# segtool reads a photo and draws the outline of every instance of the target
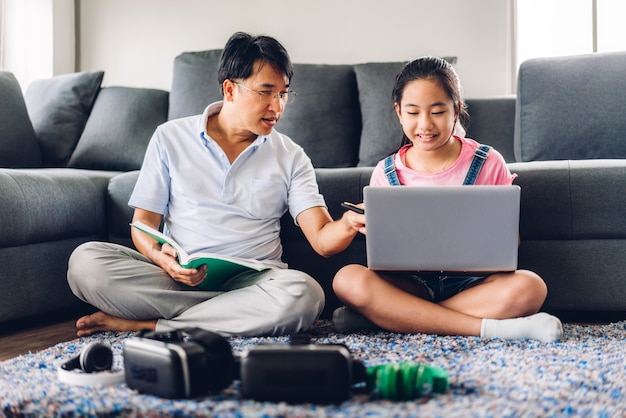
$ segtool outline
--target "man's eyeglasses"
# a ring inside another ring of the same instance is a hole
[[[284,92],[274,93],[270,91],[257,91],[250,88],[240,83],[232,81],[234,84],[247,90],[250,92],[258,95],[261,103],[264,104],[269,104],[273,102],[277,97],[281,103],[285,104],[294,102],[297,94],[293,91],[288,91]]]

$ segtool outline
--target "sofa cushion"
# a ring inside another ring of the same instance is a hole
[[[623,214],[626,209],[626,198],[614,190],[622,190],[622,186],[626,187],[626,159],[602,159],[600,160],[564,160],[523,162],[508,164],[509,169],[518,175],[515,181],[522,189],[520,225],[522,240],[615,239],[626,239],[626,225],[623,221]]]
[[[626,224],[623,220],[623,215],[626,211],[626,196],[614,191],[626,189],[626,160],[620,159],[604,159],[600,160],[569,160],[572,213],[572,228],[574,236],[581,239],[614,238],[622,239],[626,237]]]
[[[17,80],[13,74],[7,71],[0,71],[0,167],[14,168],[37,167],[41,165],[41,153],[32,124],[29,118],[22,91]]]
[[[218,82],[217,72],[221,49],[193,52],[185,52],[177,56],[174,61],[173,80],[170,94],[168,120],[194,115],[201,114],[208,104],[222,99],[221,87]]]
[[[0,168],[0,214],[20,214],[10,218],[11,222],[2,222],[2,234],[0,234],[0,248],[25,246],[31,244],[58,241],[79,237],[90,237],[94,239],[106,239],[106,214],[107,210],[106,191],[109,180],[118,172],[87,170],[73,170],[65,168],[38,168],[15,170]],[[3,215],[3,220],[9,219]]]
[[[355,166],[358,160],[359,145],[361,128],[361,118],[358,99],[358,93],[355,75],[351,65],[294,64],[294,73],[290,88],[296,92],[297,96],[295,102],[288,104],[276,128],[280,132],[289,136],[305,150],[316,168],[331,168]]]
[[[168,106],[168,92],[162,90],[152,89],[120,87],[107,87],[101,89],[94,104],[91,114],[74,152],[71,157],[68,166],[76,168],[128,171],[140,168],[149,141],[157,126],[166,121]]]
[[[108,208],[109,240],[129,247],[134,247],[130,234],[130,229],[129,224],[132,220],[134,209],[128,205],[129,200],[139,175],[139,170],[134,170],[113,177],[109,183],[108,188]]]
[[[85,72],[61,75],[32,82],[26,91],[25,96],[26,106],[41,148],[43,165],[47,167],[62,167],[66,165],[83,130],[104,75],[103,70],[94,72]]]
[[[402,129],[393,106],[392,91],[397,75],[407,63],[406,61],[398,62],[367,63],[354,65],[354,69],[356,74],[362,118],[362,130],[360,142],[359,161],[358,166],[375,166],[378,161],[398,149],[402,141]],[[453,56],[441,57],[452,64],[456,63],[457,58]]]
[[[533,59],[523,62],[518,73],[518,90],[515,129],[515,154],[518,161],[577,159],[626,158],[626,118],[622,115],[626,86],[623,81],[626,64],[626,52],[609,53]]]
[[[470,122],[468,127],[466,136],[474,139],[479,142],[492,146],[501,153],[506,162],[515,162],[514,145],[515,106],[516,100],[515,95],[507,96],[488,98],[467,99],[465,100],[470,116]]]
[[[520,218],[520,232],[522,240],[553,239],[572,239],[572,215],[569,165],[567,161],[537,161],[539,162],[515,163],[507,164],[510,171],[518,176],[513,182],[521,187]]]
[[[407,62],[388,62],[384,63],[371,63],[354,65],[358,87],[362,119],[362,127],[358,166],[375,166],[378,161],[394,151],[400,146],[402,139],[402,129],[393,106],[392,91],[396,76]]]

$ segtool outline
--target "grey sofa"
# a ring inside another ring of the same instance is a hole
[[[24,96],[11,73],[0,72],[0,217],[0,323],[69,310],[86,309],[69,291],[65,278],[69,254],[80,243],[91,240],[106,240],[132,246],[128,224],[133,213],[127,205],[147,143],[155,127],[166,120],[201,112],[207,103],[220,99],[215,68],[220,50],[183,53],[175,59],[171,91],[120,87],[101,87],[102,72],[87,72],[55,77],[29,86]],[[546,280],[549,290],[545,311],[625,312],[626,223],[622,221],[626,199],[621,193],[626,183],[626,120],[618,114],[626,92],[621,79],[626,69],[626,53],[529,60],[520,67],[518,95],[484,99],[466,99],[472,119],[467,135],[495,147],[503,154],[522,189],[519,266],[536,271]],[[321,191],[334,218],[341,215],[340,201],[360,201],[375,163],[400,145],[401,132],[390,102],[391,85],[403,62],[350,65],[296,64],[292,88],[299,93],[296,102],[290,105],[277,128],[303,146],[313,161]],[[285,262],[310,273],[323,285],[327,296],[325,318],[340,304],[330,288],[333,274],[346,263],[365,263],[364,237],[358,237],[345,252],[327,259],[316,255],[287,214],[281,221]]]

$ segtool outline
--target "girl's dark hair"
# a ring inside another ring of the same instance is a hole
[[[293,66],[286,50],[277,40],[271,37],[263,35],[253,36],[243,32],[237,32],[230,37],[222,51],[218,67],[218,81],[221,87],[226,79],[245,79],[251,76],[253,72],[255,63],[260,60],[265,64],[269,64],[276,70],[285,74],[288,80],[291,80],[293,73]]]
[[[458,115],[461,126],[466,129],[469,124],[470,118],[463,100],[462,92],[462,88],[459,77],[451,64],[443,58],[432,56],[421,57],[409,62],[405,66],[396,77],[392,93],[392,97],[393,103],[400,104],[405,87],[410,82],[417,80],[432,80],[444,89],[450,99],[453,101],[455,114]],[[403,137],[401,147],[410,142],[403,132]]]

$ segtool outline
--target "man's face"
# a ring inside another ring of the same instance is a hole
[[[232,104],[237,108],[238,122],[239,127],[256,135],[268,135],[272,130],[282,115],[286,104],[278,97],[279,93],[288,92],[289,82],[285,74],[274,69],[271,65],[257,62],[254,67],[254,73],[246,79],[233,80],[232,93]]]

